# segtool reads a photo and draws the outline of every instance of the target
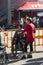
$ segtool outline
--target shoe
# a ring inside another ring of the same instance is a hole
[[[32,55],[30,54],[31,55],[27,55],[27,58],[32,58]]]
[[[31,52],[29,52],[29,55],[33,53]]]
[[[24,54],[21,58],[21,60],[24,59],[26,59],[26,56]]]

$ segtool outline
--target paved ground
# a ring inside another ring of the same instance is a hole
[[[13,60],[9,59],[10,63],[7,65],[43,65],[43,52],[36,52],[38,53],[34,53],[32,54],[33,58],[30,58],[23,60],[11,59]]]
[[[19,59],[17,55],[17,57],[13,56],[10,54],[8,55],[9,57],[8,65],[43,65],[43,51],[39,51],[32,53],[32,56],[34,57],[22,60]],[[9,51],[11,53],[10,49],[7,49],[7,51]]]

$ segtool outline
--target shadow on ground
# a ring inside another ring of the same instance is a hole
[[[35,51],[32,53],[43,53],[43,51]]]
[[[43,58],[37,58],[35,59],[31,59],[27,61],[26,60],[26,64],[21,64],[24,65],[43,65]]]
[[[16,62],[20,60],[19,56],[11,55],[13,54],[8,54],[8,64]]]
[[[27,62],[21,65],[43,65],[43,57],[38,57],[40,58],[27,58],[29,59],[25,61]],[[16,55],[13,56],[12,54],[8,54],[8,60],[9,58],[8,64],[20,61],[20,60],[19,56],[14,56]],[[43,50],[42,52],[38,51],[40,52],[34,52],[37,53],[43,53]]]

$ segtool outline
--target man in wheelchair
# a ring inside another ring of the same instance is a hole
[[[11,50],[13,55],[14,53],[14,44],[15,46],[15,54],[17,54],[17,50],[23,51],[24,54],[24,52],[25,40],[25,34],[22,34],[21,31],[22,31],[20,26],[18,26],[18,30],[16,31],[12,40],[12,49]]]

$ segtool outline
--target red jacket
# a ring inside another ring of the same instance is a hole
[[[31,23],[29,24],[27,24],[25,28],[22,32],[23,34],[23,32],[27,32],[26,37],[26,41],[27,43],[30,42],[34,41],[35,37],[34,32],[35,34],[35,26]]]

